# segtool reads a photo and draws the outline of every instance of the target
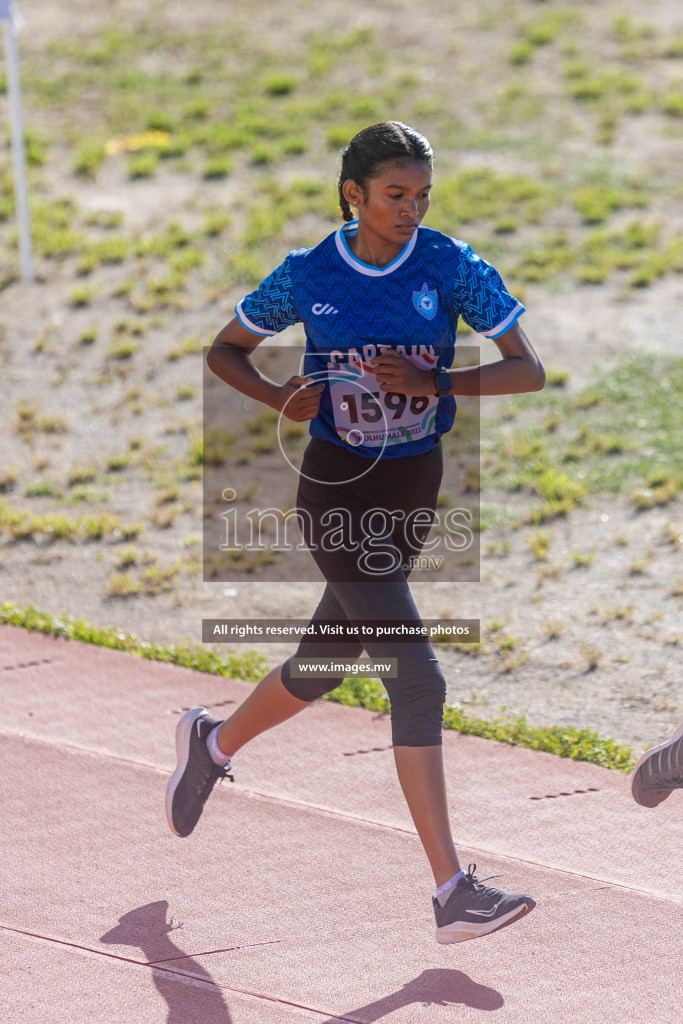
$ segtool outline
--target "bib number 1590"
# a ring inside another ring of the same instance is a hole
[[[386,409],[393,413],[393,421],[401,418],[408,404],[408,397],[402,393],[390,392],[363,392],[360,396],[360,411],[358,408],[357,395],[351,394],[342,395],[343,402],[347,404],[349,421],[356,424],[362,420],[369,423],[375,423],[382,419],[384,414],[379,399],[381,398]],[[428,396],[414,396],[410,398],[409,408],[411,414],[419,415],[425,411],[431,402]]]

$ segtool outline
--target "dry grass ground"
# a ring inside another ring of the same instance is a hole
[[[59,8],[42,0],[24,0],[21,44],[37,270],[33,286],[17,281],[9,148],[0,151],[0,352],[4,375],[0,444],[0,595],[19,604],[77,615],[158,641],[200,637],[201,617],[311,613],[317,590],[313,585],[206,584],[201,581],[201,353],[245,293],[293,247],[312,243],[335,226],[334,191],[338,147],[360,126],[390,115],[414,123],[430,137],[437,154],[434,200],[427,223],[466,239],[497,265],[528,307],[524,326],[559,384],[524,405],[496,399],[482,405],[485,473],[482,583],[417,587],[423,614],[481,617],[484,642],[474,653],[443,651],[450,698],[483,714],[524,712],[532,723],[585,725],[641,748],[670,734],[683,716],[683,536],[678,421],[662,415],[680,406],[680,328],[683,321],[680,154],[683,131],[683,17],[675,0],[610,5],[512,0],[473,5],[429,0],[420,7],[393,0],[371,5],[267,4],[179,3],[77,2]],[[539,480],[551,464],[581,491],[560,516],[543,517]],[[619,415],[605,390],[592,400],[590,388],[632,353],[646,357],[630,376]],[[607,437],[606,416],[634,450],[568,452],[584,421],[589,437]],[[529,432],[547,445],[543,466],[528,445]],[[658,415],[646,415],[637,399],[642,389]]]

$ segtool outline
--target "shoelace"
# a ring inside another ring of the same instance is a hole
[[[233,783],[235,778],[230,772],[230,766],[220,766],[214,765],[215,772],[208,773],[199,779],[195,792],[197,798],[203,801],[208,797],[216,781],[216,772],[218,775],[218,780],[221,785],[226,777]]]
[[[478,880],[474,873],[476,870],[476,864],[469,864],[465,878],[480,895],[494,895],[501,891],[491,887],[486,887],[483,883],[494,878],[503,877],[501,876],[488,876],[482,880]]]

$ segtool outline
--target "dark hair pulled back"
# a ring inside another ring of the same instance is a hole
[[[342,151],[341,170],[338,185],[340,207],[344,221],[351,221],[353,216],[350,206],[343,194],[343,183],[350,178],[363,189],[367,181],[377,175],[380,165],[403,159],[409,159],[428,162],[431,166],[433,159],[433,152],[429,142],[421,133],[399,121],[388,121],[372,125],[360,131]]]

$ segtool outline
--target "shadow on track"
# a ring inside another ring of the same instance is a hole
[[[99,938],[102,943],[137,947],[141,950],[147,963],[159,966],[150,970],[154,984],[168,1007],[167,1024],[234,1024],[220,989],[208,971],[192,959],[169,938],[168,934],[181,926],[167,923],[168,902],[161,900],[129,911],[119,918],[118,924]],[[185,979],[181,973],[193,976]]]
[[[493,988],[477,983],[461,971],[446,969],[429,969],[407,983],[398,991],[371,1003],[343,1011],[336,1017],[331,1017],[320,1024],[333,1024],[341,1018],[355,1020],[361,1020],[367,1024],[377,1021],[399,1009],[412,1004],[424,1006],[444,1006],[460,1004],[486,1011],[494,1011],[504,1007],[504,1000],[501,994]]]

